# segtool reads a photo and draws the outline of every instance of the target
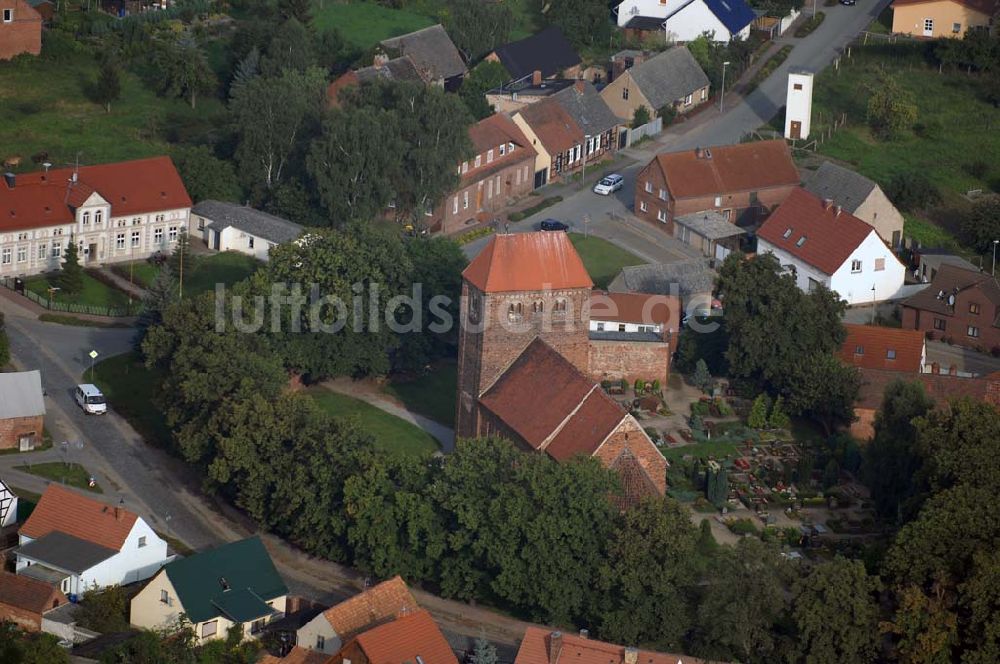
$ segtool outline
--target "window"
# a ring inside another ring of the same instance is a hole
[[[862,345],[857,345],[855,349],[855,354],[858,355],[864,355],[864,346]]]
[[[487,199],[492,199],[493,193],[493,181],[488,179],[487,184]]]
[[[474,166],[478,168],[481,164],[481,155],[477,155],[475,159],[475,161]]]
[[[943,319],[935,318],[933,322],[933,326],[935,330],[945,331],[946,327],[946,321]]]
[[[253,236],[249,236],[248,239],[248,248],[253,250],[254,246],[254,242],[255,238]]]
[[[17,259],[16,259],[18,263],[24,263],[27,259],[27,246],[19,246],[17,249]]]
[[[627,101],[629,98],[629,90],[627,87],[623,87],[622,90],[622,99]]]
[[[160,590],[160,602],[164,604],[170,605],[170,599],[169,594],[167,590]]]
[[[701,101],[705,101],[707,99],[708,89],[707,87],[702,89],[700,95],[700,99]]]
[[[657,215],[657,219],[661,222],[666,223],[667,219],[667,215],[666,211],[662,210],[658,210]]]
[[[625,332],[626,330],[626,324],[621,322],[618,326],[618,332]]]
[[[513,302],[509,304],[508,311],[508,319],[512,321],[517,321],[521,320],[523,313],[523,307],[522,303],[518,302]]]
[[[807,239],[807,236],[803,235],[796,242],[796,247],[802,247],[805,243]]]
[[[171,226],[168,230],[168,238],[170,242],[176,242],[178,235],[178,226]]]
[[[13,9],[3,9],[3,22],[6,23],[12,22],[13,18]]]
[[[791,235],[793,230],[792,228],[788,228],[784,231],[783,235],[783,239],[788,239]]]
[[[659,189],[659,198],[662,200],[667,200],[667,194],[666,190],[662,189]]]
[[[803,89],[803,85],[799,83],[795,83],[794,85],[793,83],[793,90],[797,91],[801,91]]]
[[[94,212],[94,225],[101,225],[103,221],[103,211],[99,210]]]
[[[504,156],[506,153],[506,144],[501,144],[498,148],[500,156]]]
[[[201,635],[203,639],[215,635],[217,631],[217,620],[213,620],[207,622],[202,625],[202,631]]]
[[[138,539],[138,548],[142,548],[146,546],[147,542],[147,540],[146,536],[140,536]]]
[[[133,226],[142,224],[142,218],[140,217],[134,217],[131,221],[131,222]]]
[[[65,594],[69,592],[69,584],[70,578],[64,578],[60,585],[61,591]],[[8,10],[5,10],[5,14]]]
[[[885,258],[876,258],[874,265],[874,271],[884,271],[885,267]]]
[[[325,647],[325,637],[322,635],[317,635],[316,639],[316,643],[315,650],[323,650]]]
[[[716,207],[720,207],[722,201],[721,196],[716,196],[714,200],[714,206]]]
[[[119,219],[116,224],[117,227],[124,227],[128,224],[127,223],[125,219]]]
[[[160,244],[163,242],[164,232],[164,228],[155,228],[154,231],[154,241],[156,244]]]
[[[969,313],[974,314],[979,314],[981,310],[980,305],[977,303],[970,303],[969,308]]]
[[[116,233],[116,249],[125,249],[125,233]]]
[[[457,214],[459,209],[459,205],[458,198],[459,197],[455,196],[453,198],[453,214]]]
[[[48,245],[44,243],[38,245],[37,250],[37,256],[39,260],[43,260],[47,257],[48,253]]]
[[[955,22],[952,27],[952,33],[957,34],[961,32],[961,23]]]
[[[857,273],[861,272],[862,268],[862,261],[855,259],[851,261],[851,273]]]
[[[685,97],[684,101],[685,105],[689,105],[691,104],[693,100],[693,95],[689,94]]]
[[[469,193],[470,192],[467,191],[463,192],[463,209],[468,209],[469,207]]]
[[[602,332],[605,328],[605,324],[602,322],[598,322],[596,326],[596,331]]]
[[[565,313],[567,308],[567,302],[565,298],[556,298],[554,305],[553,310],[558,313]]]
[[[887,349],[886,354],[887,359],[891,360],[895,360],[896,358],[896,353],[895,349]]]
[[[82,224],[85,225],[89,225],[90,223],[91,216],[89,211],[87,211],[82,213]]]
[[[131,247],[134,248],[139,247],[141,243],[141,235],[139,231],[133,231],[131,234]]]
[[[61,228],[57,228],[52,231],[53,236],[61,236],[63,233],[63,229]]]
[[[647,212],[647,205],[645,201],[640,201],[640,211],[643,212]]]
[[[155,221],[157,222],[161,222],[165,220],[165,215],[161,214],[159,214],[155,216]]]
[[[20,241],[29,240],[30,238],[30,234],[28,233],[19,233],[16,240]]]
[[[653,187],[651,182],[646,180],[645,185],[645,190],[648,194],[653,192]]]
[[[494,155],[494,151],[495,150],[491,149],[487,151],[487,163],[491,163],[493,161]]]
[[[544,302],[541,300],[536,300],[533,302],[532,309],[533,313],[542,313],[544,310]]]
[[[61,245],[57,243],[53,243],[51,251],[51,257],[57,258],[61,256],[62,249]]]
[[[10,264],[12,259],[12,252],[11,248],[5,248],[2,250],[2,254],[0,254],[0,262],[4,265]]]
[[[967,333],[968,337],[977,338],[981,335],[980,334],[979,328],[974,326],[968,326]]]
[[[462,163],[461,168],[461,172],[463,173],[467,173],[468,171],[468,162],[466,161]]]

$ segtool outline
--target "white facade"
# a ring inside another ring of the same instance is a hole
[[[235,251],[252,256],[262,261],[268,261],[270,249],[277,245],[275,243],[230,226],[220,231],[215,228],[204,228],[204,240],[207,246],[217,251]]]
[[[300,647],[333,655],[342,647],[343,641],[329,621],[324,612],[316,616],[297,631],[297,643]]]
[[[798,288],[807,292],[821,284],[834,291],[850,305],[867,304],[899,297],[904,283],[905,268],[873,229],[844,262],[833,274],[828,274],[758,237],[758,253],[772,253],[777,257],[782,266],[793,270]]]
[[[618,332],[631,333],[646,332],[663,333],[663,326],[659,324],[644,324],[629,322],[612,321],[591,319],[589,322],[589,331],[594,332]]]
[[[167,543],[157,535],[143,519],[137,518],[119,552],[91,568],[80,573],[64,570],[56,570],[67,574],[61,583],[60,590],[67,595],[73,594],[78,595],[89,589],[132,583],[150,578],[165,564],[170,560],[167,554]],[[42,564],[51,569],[52,565],[45,561],[34,560],[17,553],[16,568],[17,573],[32,564]],[[34,539],[23,534],[18,537],[21,547]]]
[[[786,139],[806,139],[810,135],[813,88],[813,76],[811,72],[798,71],[789,73],[788,77],[786,101],[786,113],[784,135]]]
[[[637,16],[664,18],[671,15],[665,26],[665,40],[676,42],[686,42],[694,40],[706,32],[712,33],[716,42],[728,42],[734,37],[744,39],[750,36],[750,24],[735,34],[731,34],[728,29],[708,7],[702,0],[668,0],[664,2],[660,0],[625,0],[617,8],[617,24],[623,27],[633,18]]]
[[[170,252],[175,243],[178,233],[183,229],[190,231],[190,208],[169,209],[147,213],[116,217],[110,216],[111,204],[94,191],[85,202],[76,209],[74,223],[18,231],[0,232],[0,276],[32,275],[60,268],[64,251],[71,237],[78,243],[80,264],[84,266],[143,259],[159,251]]]
[[[10,489],[6,484],[0,481],[0,528],[4,528],[11,525],[15,524],[17,520],[18,498]]]

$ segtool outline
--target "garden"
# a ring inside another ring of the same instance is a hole
[[[596,288],[605,289],[624,267],[645,264],[645,261],[606,240],[592,236],[587,236],[577,233],[570,233],[569,237],[580,256]]]

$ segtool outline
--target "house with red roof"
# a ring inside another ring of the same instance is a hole
[[[79,595],[89,589],[132,583],[152,577],[168,560],[167,545],[142,518],[122,505],[110,505],[54,483],[49,485],[34,510],[19,530],[19,545],[15,550],[17,574],[47,582],[69,596]]]
[[[495,114],[472,125],[467,133],[474,147],[474,155],[457,166],[460,184],[431,214],[427,222],[431,231],[449,233],[465,229],[469,225],[496,218],[501,210],[532,191],[536,152],[520,128],[507,115]]]
[[[834,291],[850,305],[865,304],[891,299],[899,295],[905,279],[905,268],[872,227],[827,199],[822,199],[797,187],[758,230],[758,254],[772,253],[795,279],[799,288],[808,292],[822,285]]]
[[[920,331],[886,327],[852,324],[845,324],[847,336],[838,355],[844,363],[860,368],[913,373],[921,373],[926,369],[926,352],[925,335]]]
[[[633,416],[601,389],[598,381],[640,378],[665,381],[679,313],[676,299],[652,295],[594,293],[592,280],[566,234],[538,232],[495,236],[464,271],[459,344],[456,432],[461,437],[499,436],[512,440],[526,451],[543,453],[561,462],[579,455],[594,457],[620,474],[625,490],[624,505],[630,505],[645,495],[662,495],[666,488],[666,460]],[[591,319],[592,308],[600,318]]]
[[[349,662],[353,664],[412,664],[418,662],[426,664],[459,664],[448,642],[426,609],[419,609],[388,622],[374,627],[356,636],[333,657],[330,662]]]
[[[142,259],[155,253],[172,251],[181,232],[190,232],[190,210],[192,202],[170,157],[163,156],[131,161],[15,174],[6,172],[0,186],[0,276],[29,275],[60,268],[63,251],[71,240],[77,243],[81,262],[84,266]]]
[[[902,327],[924,332],[930,338],[945,339],[957,345],[989,351],[1000,348],[1000,280],[991,274],[959,265],[944,263],[936,270],[930,285],[902,302]]]
[[[43,631],[43,623],[45,614],[67,603],[68,599],[61,591],[47,583],[21,575],[16,575],[0,569],[0,620],[13,622],[23,630],[32,632]]]
[[[533,626],[528,626],[513,664],[564,664],[568,662],[575,664],[710,664],[705,660],[685,655],[659,652],[613,644],[592,639],[584,634],[569,634]],[[714,659],[711,664],[725,664]]]
[[[674,235],[674,219],[679,216],[708,211],[716,212],[729,222],[745,226],[756,225],[787,198],[800,185],[800,176],[783,139],[657,154],[637,175],[635,195],[634,215]]]

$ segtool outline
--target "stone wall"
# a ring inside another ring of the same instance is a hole
[[[17,449],[19,438],[23,435],[34,433],[36,446],[41,444],[44,424],[43,415],[28,417],[4,419],[0,420],[0,449]]]
[[[671,351],[670,344],[665,342],[637,341],[620,341],[590,340],[589,375],[596,381],[625,379],[629,384],[638,379],[647,380],[658,380],[665,384],[669,373]]]

